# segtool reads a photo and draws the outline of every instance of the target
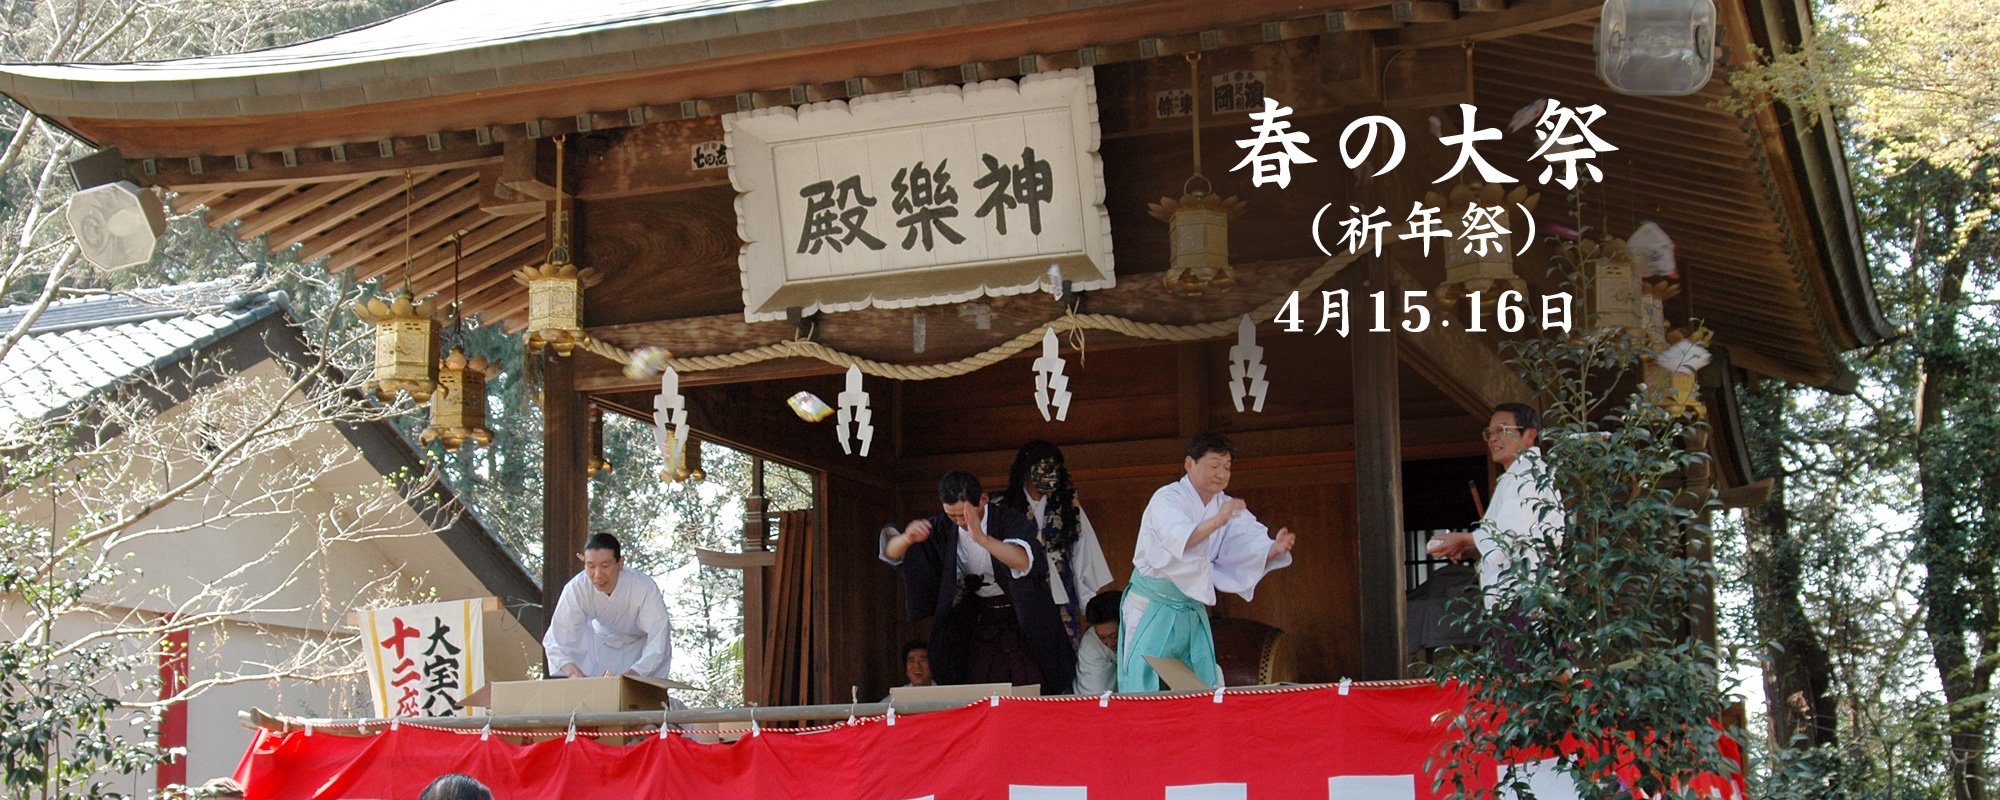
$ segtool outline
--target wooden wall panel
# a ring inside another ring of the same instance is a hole
[[[827,547],[826,554],[828,601],[824,606],[829,658],[825,671],[829,687],[828,702],[847,702],[854,686],[862,703],[881,699],[891,687],[904,683],[900,645],[928,627],[907,623],[900,578],[892,567],[878,560],[876,540],[880,524],[896,518],[893,495],[886,490],[834,476],[825,480],[821,499],[825,509]]]
[[[1012,450],[1038,435],[1067,444],[1131,440],[1178,435],[1177,377],[1171,349],[1148,347],[1083,353],[1065,352],[1073,399],[1066,422],[1045,422],[1033,403],[1034,379],[1030,358],[1016,358],[964,376],[908,384],[902,394],[902,456],[911,457],[990,450]]]
[[[1299,537],[1292,565],[1269,575],[1259,587],[1253,603],[1232,595],[1222,595],[1218,604],[1222,615],[1256,620],[1285,630],[1295,656],[1298,680],[1310,682],[1333,681],[1360,674],[1359,576],[1355,532],[1354,486],[1350,477],[1320,476],[1310,482],[1241,488],[1238,495],[1271,527],[1289,526]]]

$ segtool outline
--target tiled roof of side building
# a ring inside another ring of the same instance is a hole
[[[240,281],[222,280],[125,293],[90,296],[53,303],[0,363],[0,426],[43,418],[99,392],[146,375],[279,310],[285,301],[282,293],[248,291]],[[0,331],[12,331],[29,310],[27,306],[0,307]]]

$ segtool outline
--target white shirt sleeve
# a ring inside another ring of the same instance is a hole
[[[1101,589],[1113,580],[1111,569],[1088,517],[1079,505],[1078,509],[1079,539],[1072,548],[1070,562],[1074,583],[1074,595],[1080,609]]]
[[[1087,629],[1078,646],[1074,688],[1074,693],[1080,695],[1098,695],[1115,689],[1116,671],[1116,655],[1099,640],[1094,632]]]
[[[1254,514],[1246,510],[1238,513],[1212,536],[1215,542],[1211,577],[1216,590],[1238,594],[1246,601],[1252,601],[1257,583],[1270,571],[1290,565],[1292,558],[1289,551],[1273,561],[1268,554],[1275,541],[1268,535],[1268,527],[1256,520]]]
[[[585,638],[589,624],[581,607],[584,599],[578,589],[578,583],[573,580],[563,588],[543,640],[550,676],[558,675],[566,665],[580,664],[586,654],[588,645]]]
[[[662,593],[654,582],[639,599],[636,620],[646,637],[640,658],[631,669],[642,676],[665,677],[670,673],[672,649],[670,616]]]
[[[1492,502],[1481,522],[1472,532],[1480,557],[1477,573],[1489,607],[1499,601],[1495,592],[1511,563],[1517,559],[1533,562],[1539,559],[1536,543],[1537,532],[1547,532],[1560,541],[1567,518],[1560,497],[1548,484],[1547,466],[1534,451],[1525,451],[1496,481]]]
[[[1028,569],[1015,569],[1008,567],[1013,578],[1018,579],[1026,576],[1033,568],[1034,549],[1027,541],[1019,539],[1006,539],[1000,541],[1017,545],[1028,555]],[[995,563],[1004,563],[995,558]],[[980,548],[983,552],[985,548]]]

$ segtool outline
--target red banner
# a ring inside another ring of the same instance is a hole
[[[561,735],[524,746],[462,732],[413,727],[360,737],[319,732],[260,733],[236,771],[248,799],[413,800],[434,777],[451,771],[474,776],[506,800],[606,797],[622,800],[735,800],[774,798],[821,800],[1423,800],[1437,797],[1426,763],[1438,750],[1460,698],[1455,692],[1432,685],[1392,688],[1356,685],[1346,692],[1330,687],[1167,699],[1007,698],[950,711],[867,721],[829,731],[801,734],[769,731],[729,744],[705,745],[671,735],[623,745]],[[1568,780],[1550,770],[1533,781],[1540,800],[1574,797]],[[1720,779],[1709,782],[1715,795],[1740,797],[1740,784]],[[1490,765],[1482,770],[1489,784],[1496,770]]]

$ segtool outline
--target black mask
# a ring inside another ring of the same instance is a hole
[[[1055,459],[1045,459],[1030,466],[1028,474],[1029,481],[1037,490],[1045,495],[1054,491],[1059,482],[1062,469],[1062,463]]]

